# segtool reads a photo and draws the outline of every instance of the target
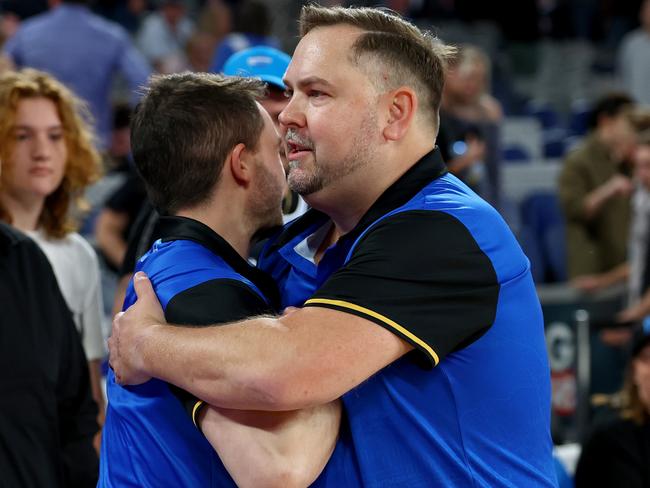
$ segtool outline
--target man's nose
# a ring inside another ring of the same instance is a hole
[[[283,135],[288,127],[303,127],[305,124],[305,119],[304,112],[301,107],[298,97],[293,96],[289,101],[285,108],[281,111],[278,117]]]

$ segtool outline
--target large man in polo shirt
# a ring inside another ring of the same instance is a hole
[[[166,325],[146,279],[138,281],[138,303],[115,321],[110,356],[120,381],[131,385],[156,376],[183,387],[215,406],[268,410],[283,410],[320,404],[342,395],[352,431],[355,458],[364,486],[556,486],[550,435],[550,385],[541,314],[528,261],[499,214],[449,173],[434,148],[446,56],[450,52],[401,19],[378,10],[305,7],[301,17],[302,36],[285,77],[291,101],[280,116],[290,159],[289,183],[315,209],[293,223],[263,253],[259,264],[272,272],[281,285],[285,305],[305,305],[283,317],[259,317],[215,329],[190,330]],[[170,353],[178,360],[172,368],[164,359]]]
[[[155,78],[135,113],[132,128],[134,158],[153,204],[166,214],[157,224],[158,239],[137,265],[149,274],[169,321],[201,325],[231,321],[278,310],[278,291],[272,279],[246,262],[253,235],[267,227],[282,223],[280,204],[287,183],[279,153],[280,138],[270,117],[254,98],[263,94],[262,82],[212,75],[184,74]],[[103,436],[99,487],[138,486],[142,487],[215,486],[305,486],[316,479],[332,453],[338,433],[340,408],[339,401],[298,412],[252,412],[211,409],[202,415],[200,405],[182,392],[157,379],[128,389],[117,385],[111,372],[108,377],[108,410]],[[346,476],[347,469],[335,460],[351,458],[335,455],[332,465],[337,476]],[[341,486],[340,482],[325,473],[317,486]],[[209,442],[191,423],[201,416]],[[136,300],[132,285],[125,300],[127,306]]]

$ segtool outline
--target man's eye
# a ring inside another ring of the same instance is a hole
[[[287,89],[283,93],[285,98],[289,98],[288,99],[292,97],[293,93],[292,91]]]

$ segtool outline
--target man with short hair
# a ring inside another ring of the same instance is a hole
[[[550,429],[550,385],[541,311],[527,260],[508,227],[496,211],[449,173],[434,146],[446,59],[451,51],[397,16],[375,9],[307,7],[301,13],[301,38],[284,79],[291,100],[280,116],[290,163],[288,182],[314,209],[292,223],[261,255],[259,265],[271,271],[281,287],[284,305],[304,306],[282,317],[257,317],[217,328],[192,329],[167,326],[145,277],[137,280],[138,303],[115,321],[110,345],[112,363],[119,381],[134,385],[152,376],[166,379],[218,407],[282,410],[314,406],[342,396],[353,439],[353,456],[364,486],[491,486],[555,486]]]
[[[151,71],[150,66],[134,46],[127,32],[120,26],[92,13],[87,0],[50,0],[51,10],[26,20],[15,35],[8,39],[2,49],[16,67],[30,67],[48,72],[67,85],[88,104],[95,121],[100,145],[105,149],[109,146],[112,116],[110,94],[114,77],[119,74],[125,79],[131,92],[133,103],[137,100],[136,90],[145,83]]]
[[[281,224],[280,204],[287,183],[279,153],[281,140],[271,119],[256,100],[263,94],[263,84],[257,80],[188,73],[155,78],[132,118],[132,143],[134,160],[144,180],[153,205],[163,213],[157,226],[159,238],[137,264],[150,275],[157,296],[163,304],[168,321],[201,325],[226,322],[278,311],[278,291],[271,278],[247,263],[252,237],[261,230]],[[119,386],[110,372],[107,381],[109,402],[102,442],[100,481],[101,487],[124,486],[135,482],[142,487],[211,486],[307,486],[317,478],[334,449],[340,418],[339,401],[295,412],[255,413],[214,408],[203,414],[199,401],[157,379],[129,389]],[[200,418],[207,427],[208,440],[191,424]],[[132,284],[125,300],[126,307],[135,301]]]
[[[592,275],[611,272],[613,280],[627,271],[622,265],[626,258],[628,229],[630,218],[630,197],[633,187],[630,177],[631,171],[629,160],[635,146],[636,133],[631,115],[635,103],[627,94],[614,92],[604,96],[596,102],[589,116],[589,135],[565,157],[558,178],[558,195],[566,223],[566,246],[569,278],[581,288],[589,290],[593,287]]]

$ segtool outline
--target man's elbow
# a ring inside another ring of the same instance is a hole
[[[251,383],[254,393],[261,405],[256,408],[271,411],[289,411],[307,408],[327,403],[339,397],[341,394],[329,393],[327,387],[317,378],[310,379],[297,377],[295,372],[286,374],[274,373],[256,379]]]

